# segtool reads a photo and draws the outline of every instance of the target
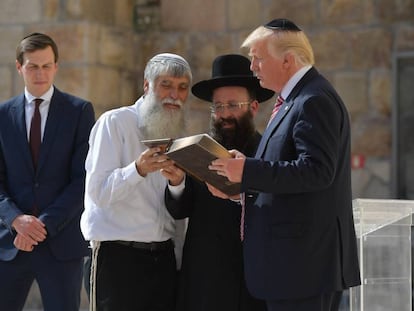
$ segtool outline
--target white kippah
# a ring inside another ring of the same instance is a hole
[[[176,54],[168,53],[162,53],[156,55],[149,60],[149,62],[156,62],[163,63],[174,62],[185,67],[186,67],[186,69],[190,71],[190,67],[187,61],[182,57]]]

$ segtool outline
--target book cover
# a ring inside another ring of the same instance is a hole
[[[228,157],[231,158],[231,156],[227,149],[225,148],[207,134],[199,134],[191,136],[175,139],[162,139],[143,141],[146,146],[159,146],[165,150],[165,154],[186,172],[202,182],[207,182],[226,194],[230,196],[240,193],[240,184],[231,182],[226,177],[218,175],[215,171],[210,171],[208,168],[209,164],[214,160],[218,158]]]

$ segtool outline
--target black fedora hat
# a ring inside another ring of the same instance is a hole
[[[273,96],[275,92],[261,87],[258,79],[255,77],[250,69],[250,61],[245,56],[234,54],[220,55],[213,61],[212,70],[212,78],[208,80],[203,80],[193,85],[191,90],[194,95],[199,98],[210,102],[212,99],[212,95],[215,88],[226,86],[242,86],[254,91],[256,95],[256,99],[260,102],[267,100]]]

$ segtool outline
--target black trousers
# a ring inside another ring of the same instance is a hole
[[[165,250],[144,250],[118,244],[114,242],[102,242],[98,252],[96,272],[96,301],[97,311],[134,311],[138,310],[153,311],[169,311],[173,310],[175,302],[176,270],[176,262],[173,248]]]
[[[338,311],[342,295],[342,291],[335,291],[337,292],[327,293],[307,298],[290,300],[280,300],[266,301],[268,311]]]

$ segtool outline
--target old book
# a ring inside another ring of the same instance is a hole
[[[161,139],[141,141],[148,147],[160,146],[167,156],[176,162],[176,164],[189,174],[201,181],[208,183],[230,196],[240,193],[240,183],[234,183],[229,181],[226,177],[218,175],[215,171],[211,171],[207,168],[211,162],[217,158],[232,157],[228,150],[221,145],[210,136],[207,134],[198,134],[192,136],[175,139]]]

